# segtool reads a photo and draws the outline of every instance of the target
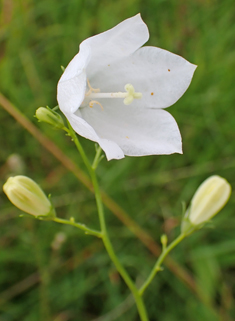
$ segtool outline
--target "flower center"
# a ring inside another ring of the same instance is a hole
[[[100,89],[96,89],[92,88],[90,84],[88,78],[87,81],[89,89],[87,93],[86,92],[85,97],[91,99],[88,106],[92,108],[94,104],[98,104],[103,110],[103,106],[95,99],[104,98],[124,98],[123,102],[126,106],[127,105],[131,104],[134,99],[141,99],[143,94],[139,92],[135,92],[134,86],[130,84],[126,84],[124,88],[125,88],[126,92],[118,92],[106,93],[102,93],[101,94]]]

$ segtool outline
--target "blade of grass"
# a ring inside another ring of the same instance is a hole
[[[65,270],[65,273],[69,271],[74,270],[83,263],[90,258],[101,249],[101,243],[96,240],[85,248],[75,256],[70,257],[66,261],[62,262],[57,262],[56,266],[51,265],[49,266],[50,270],[54,273],[59,270],[60,272]],[[41,281],[41,277],[39,271],[31,274],[27,277],[5,290],[0,293],[0,305],[6,302],[11,300],[15,297],[23,293],[33,287]]]

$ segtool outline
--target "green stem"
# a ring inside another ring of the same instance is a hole
[[[92,229],[88,228],[86,225],[79,223],[74,222],[74,220],[73,219],[69,220],[66,220],[56,217],[52,220],[55,222],[59,222],[58,223],[70,225],[78,228],[82,230],[87,234],[93,235],[100,238],[102,237],[102,233],[99,231]]]
[[[101,154],[102,150],[100,146],[98,146],[96,150],[96,154],[92,165],[92,169],[95,170],[96,170],[97,167],[102,157]]]
[[[137,288],[120,262],[115,253],[108,234],[106,226],[102,201],[100,191],[95,172],[93,172],[92,176],[91,176],[95,192],[96,201],[97,205],[99,218],[101,227],[102,235],[103,242],[109,256],[127,285],[131,291],[135,299],[136,304],[142,321],[148,321],[148,318],[144,303],[141,297],[138,292]]]
[[[142,296],[144,292],[149,285],[150,284],[157,273],[162,270],[161,267],[161,265],[164,260],[170,251],[183,240],[186,236],[186,235],[182,233],[170,244],[165,248],[159,257],[151,272],[149,276],[145,282],[139,290],[139,294]]]
[[[93,170],[87,157],[77,137],[77,136],[69,122],[67,120],[68,126],[68,130],[66,127],[66,130],[71,137],[75,144],[79,152],[86,167],[90,175],[93,171]]]
[[[138,290],[125,269],[122,265],[115,253],[109,237],[108,232],[106,226],[104,211],[100,190],[95,171],[95,166],[92,168],[80,143],[77,137],[70,124],[68,123],[69,128],[69,132],[86,166],[91,177],[94,189],[98,213],[101,229],[101,237],[103,241],[105,247],[110,258],[132,293],[134,297],[140,317],[141,321],[149,321],[146,309],[142,298],[138,291]],[[97,153],[98,154],[101,152],[98,148]],[[98,155],[94,160],[98,159]]]

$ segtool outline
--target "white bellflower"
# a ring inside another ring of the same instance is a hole
[[[190,83],[196,66],[190,63],[183,58],[167,51],[156,47],[140,47],[149,39],[149,31],[139,14],[122,22],[110,30],[84,40],[80,45],[79,52],[68,65],[59,81],[57,91],[57,97],[60,108],[69,121],[74,130],[80,135],[98,143],[106,154],[108,160],[113,159],[122,159],[124,155],[137,156],[178,153],[182,153],[181,136],[177,124],[172,116],[163,109],[172,105],[183,95]]]

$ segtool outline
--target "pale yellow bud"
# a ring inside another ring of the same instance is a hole
[[[52,110],[48,107],[47,108],[43,107],[39,107],[36,111],[35,115],[37,119],[41,122],[45,122],[55,127],[60,129],[64,128],[64,122],[60,114]]]
[[[20,175],[18,176],[8,178],[7,182],[3,186],[3,190],[11,202],[17,207],[21,210],[29,214],[31,214],[37,217],[41,216],[54,217],[55,213],[54,209],[51,203],[38,184],[31,179],[25,176]]]
[[[191,229],[196,226],[199,226],[208,221],[220,211],[224,207],[228,200],[230,196],[231,192],[231,187],[229,183],[223,178],[219,176],[215,175],[205,180],[199,187],[193,197],[189,208],[186,212],[185,217],[182,223],[182,232],[184,232],[191,227]]]

